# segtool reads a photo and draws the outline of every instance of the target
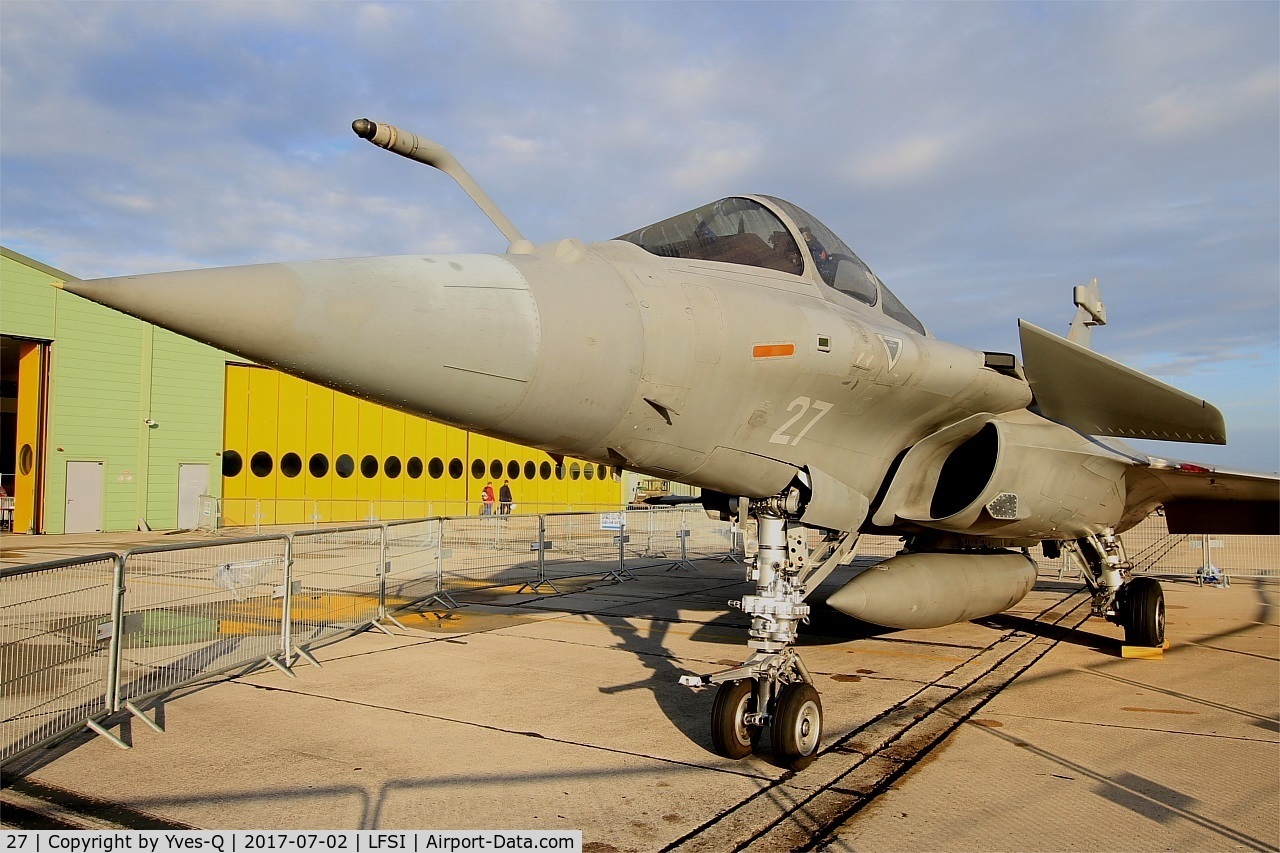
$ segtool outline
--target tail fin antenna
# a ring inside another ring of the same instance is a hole
[[[1106,308],[1101,299],[1097,278],[1093,278],[1089,284],[1075,286],[1073,290],[1074,303],[1078,309],[1069,329],[1067,340],[1089,348],[1092,327],[1106,324]]]

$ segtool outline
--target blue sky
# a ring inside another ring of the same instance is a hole
[[[734,192],[763,192],[791,199],[837,231],[938,336],[977,348],[1017,351],[1017,317],[1062,332],[1071,316],[1070,287],[1099,277],[1112,325],[1094,332],[1095,349],[1218,404],[1228,418],[1229,446],[1148,445],[1162,455],[1272,472],[1280,463],[1280,3],[461,3],[5,2],[0,9],[0,244],[81,277],[283,260],[444,251],[502,251],[506,242],[447,178],[356,139],[349,122],[361,116],[396,124],[447,144],[531,240],[604,239]]]

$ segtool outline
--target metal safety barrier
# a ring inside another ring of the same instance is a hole
[[[436,517],[143,548],[0,570],[0,710],[3,716],[0,763],[6,763],[87,727],[127,749],[105,726],[110,716],[126,711],[158,731],[144,713],[148,701],[222,672],[271,665],[293,678],[292,665],[299,656],[318,666],[311,647],[389,621],[406,610],[457,607],[456,594],[507,587],[541,593],[567,578],[597,576],[621,583],[640,567],[697,570],[696,560],[746,561],[757,551],[753,529],[711,519],[699,507],[652,508],[608,512]],[[1153,516],[1122,536],[1135,572],[1229,582],[1231,577],[1280,578],[1280,537],[1169,535],[1163,517]],[[863,535],[857,544],[855,566],[866,567],[899,553],[901,538]],[[1050,560],[1036,554],[1041,574],[1079,570],[1064,557]],[[811,549],[823,538],[819,530],[805,533]]]
[[[446,606],[456,606],[456,602],[443,587],[443,561],[452,557],[452,552],[443,546],[443,520],[438,518],[390,523],[386,525],[386,552],[382,592],[381,618],[391,618],[391,613],[415,605],[429,604],[434,601]]]
[[[113,553],[0,569],[0,714],[5,729],[0,747],[0,763],[104,719],[113,710],[109,684],[111,653],[109,632],[120,574],[120,556]]]
[[[308,648],[342,634],[354,632],[376,624],[385,611],[383,603],[383,573],[386,562],[386,525],[366,525],[295,533],[291,535],[291,560],[285,642],[291,661],[293,653],[300,653],[312,660]]]
[[[1168,534],[1165,517],[1153,515],[1122,536],[1135,571],[1154,576],[1195,578],[1197,582],[1229,585],[1232,579],[1280,579],[1277,537],[1261,535],[1210,535]],[[1131,541],[1136,539],[1143,548],[1135,554]]]
[[[442,559],[441,577],[442,591],[454,592],[534,583],[542,579],[543,516],[489,515],[484,516],[450,517],[441,519],[441,546],[450,555]]]
[[[117,601],[112,636],[118,650],[114,683],[109,686],[114,697],[113,710],[127,709],[137,714],[138,703],[217,673],[266,662],[279,666],[286,647],[282,634],[289,541],[286,536],[263,536],[230,541],[147,547],[129,550],[122,557],[124,587]]]

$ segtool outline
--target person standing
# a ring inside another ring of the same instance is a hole
[[[512,491],[509,485],[509,481],[505,479],[499,491],[499,514],[504,515],[510,515],[513,503],[513,498]]]
[[[482,516],[488,516],[493,515],[495,499],[495,493],[491,482],[487,482],[482,491],[481,498],[482,502],[481,513]]]

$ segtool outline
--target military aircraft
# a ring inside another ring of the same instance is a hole
[[[713,744],[725,757],[744,758],[768,727],[775,761],[798,770],[814,760],[822,731],[822,702],[793,643],[811,608],[805,600],[836,567],[852,560],[860,533],[901,535],[905,550],[838,589],[828,603],[853,617],[890,628],[934,627],[1002,612],[1023,599],[1037,579],[1032,545],[1053,557],[1065,550],[1084,566],[1094,614],[1121,624],[1131,645],[1156,646],[1164,641],[1164,602],[1158,581],[1132,575],[1119,535],[1163,505],[1171,533],[1276,533],[1280,514],[1277,479],[1169,461],[1124,448],[1106,437],[1225,443],[1224,419],[1213,406],[1087,349],[1089,329],[1106,321],[1096,284],[1075,288],[1077,314],[1068,339],[1021,322],[1022,355],[977,351],[938,340],[832,230],[794,204],[765,195],[732,196],[596,244],[571,238],[534,246],[442,146],[389,125],[361,119],[352,124],[360,138],[453,175],[511,242],[505,254],[403,256],[272,264],[68,282],[65,289],[163,327],[317,383],[489,436],[701,487],[708,513],[757,524],[759,551],[747,568],[756,591],[733,604],[751,617],[748,659],[725,672],[681,679],[691,686],[719,685],[711,713]],[[805,527],[825,532],[819,547],[807,548]]]

